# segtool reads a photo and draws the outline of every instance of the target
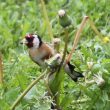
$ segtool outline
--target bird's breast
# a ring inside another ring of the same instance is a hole
[[[50,49],[52,48],[47,47],[46,49],[46,45],[43,45],[39,48],[32,48],[29,50],[29,54],[32,60],[37,63],[42,60],[43,61],[50,58],[53,54],[52,50]]]
[[[40,51],[37,49],[30,49],[29,52],[29,54],[32,60],[37,63],[39,60],[43,59],[43,58],[45,55],[46,54],[45,51],[38,52]]]

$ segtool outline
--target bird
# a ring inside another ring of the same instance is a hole
[[[54,48],[48,44],[43,41],[42,40],[40,36],[36,34],[27,34],[21,42],[21,44],[25,44],[27,46],[29,50],[28,50],[30,58],[32,59],[32,61],[39,65],[41,67],[46,67],[46,65],[45,60],[49,60],[50,58],[55,57],[56,60],[58,60],[58,64],[62,63],[61,62],[62,57],[61,56],[60,54],[56,54]],[[75,71],[75,66],[73,65],[69,62],[65,64],[64,65],[64,69],[67,74],[71,77],[73,81],[77,82],[78,78],[83,77],[84,77],[82,73]],[[55,66],[51,65],[49,66],[53,68]]]
[[[31,58],[31,60],[40,66],[43,66],[41,67],[45,66],[45,65],[44,61],[52,57],[54,53],[54,51],[51,47],[51,46],[48,45],[50,44],[47,44],[42,41],[40,36],[39,35],[31,34],[27,34],[23,40],[22,39],[21,44],[25,44],[28,48],[30,50],[28,50],[30,58]]]
[[[66,73],[72,78],[72,81],[73,79],[76,83],[78,80],[78,78],[83,77],[85,76],[81,73],[76,71],[75,72],[75,67],[76,66],[72,65],[69,61],[65,66],[64,68]]]

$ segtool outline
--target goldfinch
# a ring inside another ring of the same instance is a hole
[[[50,58],[54,55],[54,51],[48,44],[44,43],[38,35],[30,34],[26,35],[25,37],[21,42],[21,43],[26,45],[29,49],[29,51],[28,49],[29,55],[32,60],[33,61],[39,65],[40,66],[44,66],[45,64],[44,65],[44,60],[46,60]]]
[[[45,60],[47,60],[54,56],[55,56],[55,52],[53,48],[48,44],[42,41],[41,37],[39,35],[31,34],[27,34],[23,40],[22,39],[21,43],[26,45],[29,49],[29,55],[32,60],[33,61],[37,64],[42,67],[45,67],[46,63],[45,64]],[[71,62],[67,63],[66,66],[64,63],[64,69],[67,74],[76,82],[79,77],[84,77],[82,74],[74,70],[75,68],[75,66],[71,64],[69,63]],[[60,64],[59,60],[60,61],[61,61],[61,57],[57,54],[55,58],[58,59],[58,62]],[[50,64],[50,67],[53,67],[53,65],[51,66]],[[58,58],[57,57],[58,55]]]

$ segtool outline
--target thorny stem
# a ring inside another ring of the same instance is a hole
[[[22,99],[29,91],[33,86],[39,82],[39,80],[43,78],[46,73],[47,75],[48,70],[47,72],[47,69],[46,69],[43,74],[42,74],[33,81],[24,91],[16,100],[11,107],[11,110],[15,110],[15,108],[17,105]]]
[[[68,34],[68,30],[69,29],[65,28],[65,47],[64,48],[62,60],[58,69],[58,72],[60,72],[60,70],[65,60],[67,49],[69,36]]]
[[[85,25],[85,24],[89,17],[87,16],[85,16],[82,21],[80,27],[77,32],[74,40],[73,47],[70,53],[67,58],[66,62],[68,63],[71,59],[72,55],[72,52],[73,54],[75,50],[79,40],[80,36],[81,33]]]
[[[51,42],[53,37],[52,28],[50,24],[47,12],[46,7],[44,1],[45,0],[41,0],[41,2],[43,10],[44,16],[46,20],[48,31],[50,38],[51,36]]]

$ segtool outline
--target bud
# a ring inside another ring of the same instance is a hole
[[[87,62],[88,69],[91,69],[93,66],[93,62],[91,61],[89,62]]]
[[[65,10],[62,9],[58,11],[59,21],[60,25],[64,28],[70,25],[71,25],[72,21],[68,15],[66,14]]]
[[[98,75],[94,75],[94,80],[99,87],[101,87],[105,85],[105,81],[102,77],[102,74],[97,73],[99,74]]]
[[[60,17],[66,16],[64,15],[66,14],[65,10],[62,9],[58,11],[59,18]]]
[[[57,38],[54,38],[53,41],[53,45],[56,52],[57,53],[59,53],[60,45],[61,39]]]
[[[56,67],[60,64],[61,60],[61,55],[59,54],[54,55],[51,59],[50,57],[50,59],[45,61],[45,62],[50,68],[54,70],[55,68],[56,70]]]

